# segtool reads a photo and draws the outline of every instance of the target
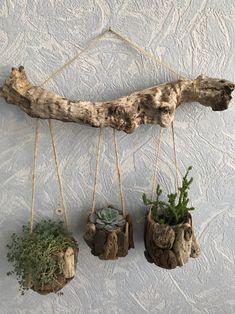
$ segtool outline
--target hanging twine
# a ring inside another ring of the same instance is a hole
[[[156,158],[155,162],[153,179],[152,188],[151,199],[153,202],[154,195],[155,189],[156,191],[157,174],[159,166],[160,154],[160,152],[162,141],[163,128],[161,126],[159,136],[156,148]],[[177,195],[179,191],[179,186],[180,174],[178,165],[177,160],[176,153],[176,149],[175,138],[174,125],[172,121],[171,127],[171,131],[173,148],[173,161],[175,168],[175,188]],[[151,205],[150,208],[152,207]]]
[[[56,171],[58,183],[59,187],[61,204],[63,211],[65,225],[68,229],[68,224],[67,209],[65,205],[65,201],[63,188],[62,183],[62,178],[61,176],[59,163],[57,155],[55,142],[53,134],[52,125],[52,123],[50,119],[49,118],[48,122],[51,139],[53,151],[53,153],[55,164]]]
[[[116,138],[116,131],[117,130],[113,129],[113,139],[115,151],[116,161],[116,168],[118,177],[119,189],[121,204],[123,216],[125,213],[124,198],[122,186],[121,177],[121,170],[119,160],[119,155],[117,143]]]
[[[164,128],[160,127],[160,131],[159,135],[158,142],[156,149],[156,156],[154,169],[154,173],[152,183],[152,188],[151,199],[153,202],[154,195],[155,189],[156,191],[157,179],[157,173],[159,165],[160,154],[160,150],[162,142],[162,139],[163,129]]]
[[[39,128],[38,126],[39,122],[37,117],[35,125],[35,135],[34,142],[33,157],[32,176],[32,193],[30,213],[30,217],[29,226],[30,234],[32,234],[33,228],[34,215],[35,205],[35,196],[36,178],[36,162],[38,151],[38,146],[39,134],[38,130]]]
[[[100,158],[100,150],[101,142],[103,135],[103,131],[101,127],[100,130],[98,140],[97,146],[96,159],[95,175],[94,180],[93,194],[92,199],[92,209],[91,211],[92,213],[95,212],[96,198],[97,180],[99,170]]]
[[[91,212],[95,212],[96,202],[97,179],[98,177],[100,161],[100,151],[101,141],[103,137],[103,131],[101,127],[100,129],[96,152],[96,163],[95,172],[94,183],[92,201],[92,207]],[[115,153],[116,167],[118,179],[120,196],[122,211],[123,215],[125,215],[124,197],[123,192],[121,180],[121,171],[119,161],[119,155],[117,143],[116,138],[115,129],[113,129],[113,141]]]
[[[175,138],[174,125],[172,121],[171,128],[172,137],[173,149],[174,157],[175,173],[175,185],[176,193],[180,192],[179,191],[179,180],[180,180],[178,164],[177,165],[176,149]]]
[[[60,67],[53,72],[47,79],[45,79],[41,85],[42,86],[49,82],[49,81],[53,79],[59,74],[66,68],[79,58],[80,56],[92,48],[96,47],[96,46],[99,41],[108,31],[107,29],[106,31],[97,36],[89,42],[89,43],[85,48],[78,52],[75,56]]]
[[[109,31],[125,42],[130,46],[136,50],[140,52],[144,55],[153,60],[165,68],[172,73],[176,75],[180,78],[183,79],[188,79],[184,76],[183,76],[166,63],[162,61],[161,60],[161,59],[143,48],[128,38],[124,36],[118,32],[113,30],[110,28],[109,27]]]

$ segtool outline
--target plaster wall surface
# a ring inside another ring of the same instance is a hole
[[[128,256],[115,261],[101,261],[91,255],[89,249],[82,239],[87,215],[91,207],[95,165],[95,151],[99,130],[83,125],[53,121],[53,127],[61,170],[70,226],[79,243],[80,248],[76,278],[63,290],[64,296],[50,295],[42,297],[30,291],[23,297],[19,293],[16,278],[5,276],[10,267],[6,258],[6,245],[10,240],[11,233],[20,231],[22,225],[28,221],[31,202],[31,169],[32,165],[35,121],[17,108],[0,99],[0,266],[0,314],[24,314],[57,313],[62,314],[139,313],[235,313],[235,270],[234,265],[235,239],[235,105],[223,112],[214,112],[196,103],[185,104],[177,110],[175,122],[176,146],[179,168],[182,174],[192,164],[194,181],[189,194],[196,209],[192,216],[203,254],[197,259],[191,259],[186,266],[170,271],[161,269],[147,262],[144,256],[143,228],[146,209],[142,202],[142,192],[150,194],[155,161],[155,153],[160,126],[142,126],[132,135],[117,132],[123,187],[126,206],[133,218],[134,228],[135,250],[130,251]],[[111,27],[163,60],[182,75],[193,78],[202,73],[235,81],[234,67],[235,61],[235,0],[168,0],[164,1],[144,0],[127,1],[81,0],[47,0],[0,0],[0,86],[8,75],[12,66],[24,65],[31,81],[38,85],[55,70],[78,53],[96,36]],[[109,32],[100,41],[47,84],[46,88],[73,99],[107,100],[127,94],[133,91],[175,79],[176,75],[133,49]],[[47,121],[40,121],[40,135],[37,168],[35,221],[45,218],[60,219],[55,210],[59,205],[59,193]],[[111,129],[105,129],[101,152],[101,161],[97,192],[97,207],[113,204],[120,207],[117,176],[115,170],[115,158]],[[164,130],[160,166],[157,179],[166,194],[174,189],[175,174],[171,136],[169,130]]]

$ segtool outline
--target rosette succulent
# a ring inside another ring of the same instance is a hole
[[[89,216],[89,220],[90,222],[95,224],[97,229],[103,229],[109,231],[115,230],[115,229],[124,227],[126,222],[125,218],[119,210],[109,206],[96,211],[97,212],[93,213]]]

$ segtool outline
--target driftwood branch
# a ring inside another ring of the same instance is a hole
[[[0,95],[5,98],[7,102],[17,105],[25,112],[32,117],[44,119],[55,119],[67,122],[83,122],[95,127],[111,127],[131,134],[140,124],[158,124],[164,127],[168,127],[174,119],[175,110],[181,103],[186,102],[196,101],[205,106],[210,107],[215,111],[226,110],[231,99],[231,94],[235,87],[234,83],[223,79],[217,79],[204,76],[199,76],[194,80],[180,80],[163,84],[135,92],[127,96],[115,100],[102,102],[84,101],[72,101],[57,95],[38,86],[34,86],[28,80],[24,69],[21,65],[18,69],[14,68],[1,89]]]

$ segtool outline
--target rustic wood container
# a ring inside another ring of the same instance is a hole
[[[130,248],[134,248],[132,222],[130,216],[126,214],[126,225],[122,228],[118,228],[114,230],[110,231],[96,228],[96,224],[89,222],[89,216],[88,216],[85,234],[84,235],[84,239],[87,244],[91,249],[91,253],[95,256],[97,256],[102,260],[113,260],[119,257],[123,257],[127,255]]]
[[[73,279],[75,275],[77,262],[78,253],[78,249],[77,249],[69,247],[63,252],[59,252],[58,255],[60,258],[64,258],[65,262],[62,275],[61,272],[55,279],[48,283],[42,286],[37,286],[37,284],[33,282],[30,288],[36,292],[40,294],[45,295],[53,292],[55,293],[62,289],[65,285]]]
[[[165,224],[161,224],[157,223],[151,218],[151,209],[146,217],[145,232],[144,231],[145,249],[146,249],[144,253],[147,260],[151,263],[155,263],[157,266],[168,269],[173,269],[178,266],[182,266],[187,263],[190,257],[198,257],[200,254],[200,248],[195,236],[194,230],[192,224],[192,218],[190,214],[186,215],[184,222],[180,224],[172,226]]]

